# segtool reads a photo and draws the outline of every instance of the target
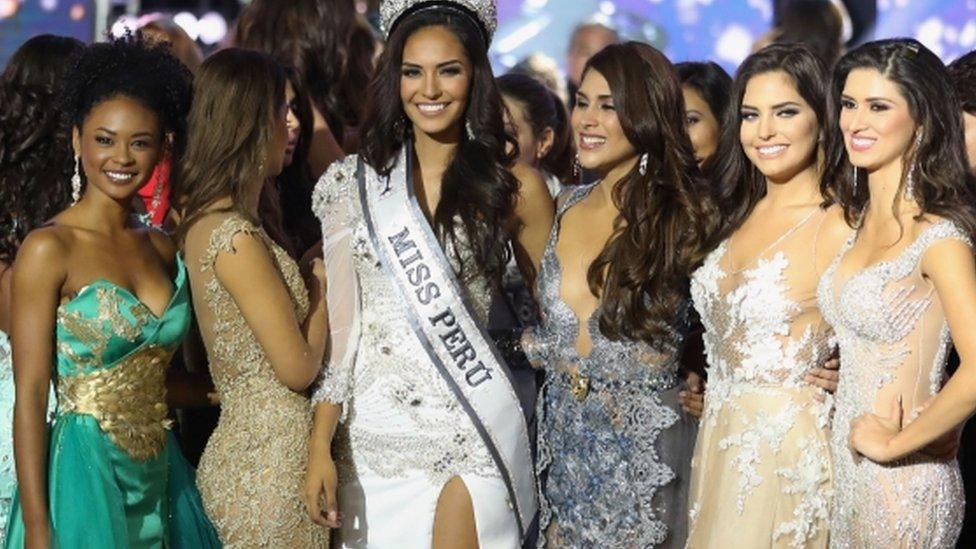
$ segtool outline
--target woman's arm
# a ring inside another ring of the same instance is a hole
[[[961,363],[956,372],[916,419],[902,429],[903,406],[899,398],[892,401],[886,417],[868,414],[853,421],[850,436],[851,447],[873,461],[886,462],[895,460],[917,451],[953,429],[968,418],[976,408],[976,333],[972,328],[976,323],[976,265],[972,248],[958,240],[952,239],[939,242],[930,247],[923,257],[921,265],[922,271],[933,284],[943,308]]]
[[[320,371],[327,340],[328,327],[324,301],[324,270],[318,261],[313,273],[316,281],[309,289],[310,310],[306,319],[300,324],[295,315],[289,292],[264,243],[256,234],[240,231],[232,237],[232,252],[219,252],[214,267],[216,277],[231,295],[268,358],[280,382],[295,391],[303,391],[309,387]]]
[[[511,171],[519,182],[519,190],[515,207],[515,238],[514,246],[516,259],[528,288],[534,288],[535,279],[547,244],[554,221],[555,207],[545,182],[537,171],[527,166],[516,164]]]
[[[13,276],[12,329],[13,365],[16,396],[14,412],[14,452],[24,521],[29,545],[37,547],[49,547],[49,519],[47,495],[47,476],[48,450],[46,416],[55,350],[56,313],[66,275],[63,263],[68,249],[52,229],[41,229],[30,234],[20,249],[15,263]]]
[[[321,525],[332,528],[339,528],[341,519],[337,504],[337,474],[331,451],[331,443],[343,406],[324,401],[315,405],[313,425],[309,446],[308,467],[305,490],[305,502],[311,519]]]

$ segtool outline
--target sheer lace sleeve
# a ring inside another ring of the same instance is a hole
[[[358,219],[354,214],[357,189],[355,179],[356,157],[352,156],[333,164],[317,183],[313,193],[313,210],[322,224],[324,260],[327,280],[327,304],[330,326],[330,344],[327,353],[327,362],[315,387],[312,398],[313,405],[323,401],[339,404],[345,403],[351,397],[353,368],[358,348],[360,331],[360,288],[353,255],[353,232]]]

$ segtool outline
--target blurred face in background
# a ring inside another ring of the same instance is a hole
[[[685,105],[685,117],[687,131],[693,146],[696,161],[700,165],[715,152],[719,140],[720,126],[716,115],[695,88],[688,86],[682,86]]]
[[[575,87],[580,85],[583,71],[588,60],[605,47],[618,42],[618,36],[616,32],[602,25],[596,24],[579,27],[572,37],[567,56],[567,65],[568,77]]]
[[[553,143],[554,133],[551,127],[546,127],[538,136],[534,132],[527,113],[525,104],[507,95],[502,95],[505,108],[505,118],[506,128],[510,135],[515,136],[519,147],[519,162],[532,167],[538,167],[542,159],[547,154]]]
[[[969,166],[972,173],[976,174],[976,114],[965,112],[963,114],[965,134],[965,141]]]

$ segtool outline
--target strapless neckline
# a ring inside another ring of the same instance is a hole
[[[173,307],[186,284],[186,271],[181,254],[176,254],[176,273],[171,281],[173,285],[171,296],[163,310],[158,315],[131,290],[104,277],[98,277],[80,288],[73,297],[60,304],[58,308],[59,312],[65,310],[72,304],[82,300],[84,296],[100,287],[108,287],[120,293],[146,312],[153,321],[161,321]]]

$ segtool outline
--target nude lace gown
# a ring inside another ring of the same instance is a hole
[[[729,240],[712,252],[692,277],[692,295],[703,324],[708,366],[708,385],[692,466],[688,548],[750,547],[826,547],[831,486],[829,428],[830,398],[803,380],[806,371],[825,362],[833,348],[832,333],[817,307],[814,243],[827,213],[817,208],[741,271],[731,273],[728,260]]]
[[[206,282],[204,287],[194,287],[197,315],[208,351],[212,376],[221,400],[221,413],[218,425],[208,443],[200,462],[198,484],[207,513],[215,525],[225,547],[327,547],[327,531],[309,520],[302,498],[307,461],[307,443],[311,425],[311,411],[308,397],[289,389],[278,380],[264,352],[232,297],[214,275],[214,265],[219,253],[234,253],[232,239],[240,232],[257,235],[267,246],[291,294],[296,317],[303,320],[309,309],[307,290],[295,262],[258,227],[235,214],[219,223],[210,235],[208,247],[196,265]]]
[[[927,250],[945,240],[956,239],[973,246],[961,230],[946,220],[925,228],[915,241],[893,258],[849,274],[839,264],[856,240],[852,235],[820,282],[819,301],[825,316],[837,332],[842,360],[842,373],[836,397],[833,438],[831,442],[836,478],[830,531],[832,547],[847,548],[954,548],[963,517],[963,492],[957,461],[938,461],[917,453],[885,466],[853,457],[848,445],[850,421],[868,411],[887,416],[892,399],[902,396],[907,423],[916,416],[912,413],[943,386],[949,334],[943,307],[932,284],[921,275],[920,262]]]

